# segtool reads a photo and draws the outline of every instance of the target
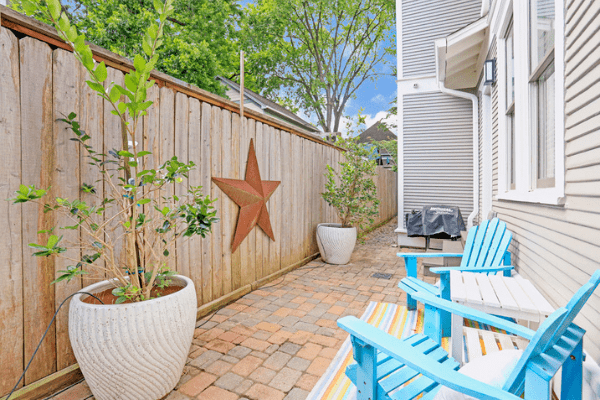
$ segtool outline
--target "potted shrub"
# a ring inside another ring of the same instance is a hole
[[[336,144],[346,150],[343,155],[345,159],[340,162],[340,173],[336,172],[331,166],[327,165],[325,192],[321,194],[325,201],[330,205],[334,207],[341,222],[337,224],[329,223],[317,225],[317,242],[323,261],[332,264],[348,264],[357,240],[357,229],[364,229],[366,221],[371,225],[378,212],[379,201],[376,196],[376,186],[372,178],[376,172],[376,163],[373,156],[373,151],[370,147],[357,143],[357,138],[347,138],[337,137]]]
[[[89,144],[92,133],[83,132],[73,112],[60,119],[71,129],[91,168],[98,168],[101,180],[83,184],[80,190],[95,200],[67,199],[54,192],[51,197],[45,189],[21,185],[13,201],[17,203],[33,202],[42,204],[46,212],[60,213],[70,223],[41,232],[42,243],[30,243],[38,257],[64,257],[72,263],[55,281],[70,280],[95,269],[110,279],[89,286],[81,291],[93,293],[99,300],[84,294],[77,294],[71,300],[69,314],[69,337],[79,366],[96,399],[156,399],[165,396],[179,381],[191,344],[195,327],[197,303],[194,285],[191,280],[168,269],[167,262],[175,242],[196,235],[205,236],[217,220],[211,198],[202,195],[201,187],[190,186],[185,195],[174,196],[173,186],[183,184],[196,164],[180,162],[175,156],[155,168],[146,160],[151,153],[139,147],[135,139],[138,122],[153,103],[147,100],[146,92],[155,82],[148,80],[158,58],[156,51],[162,40],[164,24],[173,10],[172,0],[153,0],[158,16],[143,37],[143,55],[135,55],[134,68],[125,77],[125,87],[110,82],[105,86],[107,71],[105,64],[95,62],[91,51],[84,39],[70,23],[58,0],[22,0],[23,9],[30,15],[37,14],[52,22],[61,38],[73,48],[75,57],[89,72],[88,86],[113,107],[112,113],[120,118],[124,129],[120,133],[123,147],[103,154]],[[64,240],[60,232],[80,231],[79,240]],[[100,196],[96,188],[103,184],[106,197]],[[53,199],[42,202],[44,195]]]

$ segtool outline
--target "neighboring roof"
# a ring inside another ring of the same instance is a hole
[[[245,97],[249,98],[258,104],[266,112],[268,108],[271,114],[276,114],[284,119],[294,123],[311,132],[322,133],[319,129],[310,123],[304,120],[285,108],[247,88],[244,88],[244,93]],[[239,93],[240,91],[240,86],[235,82],[223,77],[219,76],[216,78]]]
[[[378,121],[359,135],[358,143],[371,143],[372,141],[395,140],[397,139],[396,135],[388,129],[379,121]]]

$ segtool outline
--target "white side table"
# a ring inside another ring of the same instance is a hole
[[[456,271],[450,271],[450,284],[451,300],[464,305],[490,314],[508,317],[516,319],[540,324],[555,310],[535,287],[531,282],[518,275],[507,277],[500,275],[487,275],[483,273],[476,273]],[[452,356],[457,360],[463,360],[462,354],[463,346],[463,317],[452,315]]]

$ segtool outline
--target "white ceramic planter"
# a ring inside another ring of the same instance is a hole
[[[151,400],[160,399],[171,391],[179,381],[186,361],[193,337],[196,319],[196,295],[193,282],[189,278],[179,275],[172,277],[173,284],[186,287],[167,296],[137,303],[112,305],[97,305],[81,302],[82,295],[76,295],[71,299],[69,314],[69,336],[74,353],[83,374],[96,400]],[[107,280],[87,287],[83,291],[98,293],[112,286]]]
[[[318,247],[323,261],[330,264],[347,264],[350,260],[354,248],[356,243],[357,235],[356,228],[342,228],[340,224],[327,223],[325,224],[319,224],[316,231]]]

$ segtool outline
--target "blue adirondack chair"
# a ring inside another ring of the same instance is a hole
[[[480,399],[518,400],[523,393],[526,400],[551,400],[550,380],[562,366],[561,399],[582,400],[582,364],[583,358],[582,341],[585,331],[572,322],[600,282],[600,270],[595,272],[587,284],[578,290],[566,306],[555,311],[534,331],[506,320],[439,298],[427,292],[417,292],[413,296],[426,305],[426,313],[440,314],[442,310],[447,311],[500,328],[530,340],[528,345],[501,389],[485,384],[458,372],[459,363],[449,356],[439,343],[427,336],[436,336],[431,330],[431,326],[425,325],[425,334],[416,334],[403,340],[394,337],[354,317],[349,316],[338,320],[338,326],[350,333],[356,363],[347,367],[346,374],[357,387],[359,400],[409,400],[423,393],[423,400],[431,400],[443,385],[452,389]]]
[[[431,272],[440,274],[440,280],[439,287],[425,284],[423,288],[432,294],[450,301],[450,270],[457,270],[487,273],[496,273],[501,272],[508,276],[512,273],[511,256],[508,248],[512,239],[512,233],[506,229],[506,223],[496,218],[490,220],[485,220],[478,226],[474,226],[469,230],[463,253],[397,253],[397,257],[404,257],[407,276],[417,278],[417,258],[462,257],[460,267],[446,267],[430,268]],[[451,320],[449,314],[443,312],[442,325],[442,336],[450,336]],[[412,298],[411,293],[407,291],[407,308],[411,310],[416,308],[416,301]]]

